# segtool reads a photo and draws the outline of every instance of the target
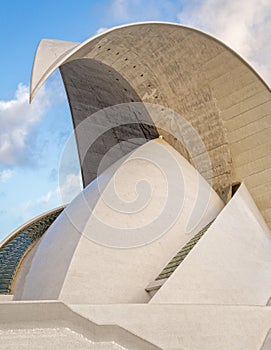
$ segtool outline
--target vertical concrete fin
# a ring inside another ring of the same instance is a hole
[[[192,249],[182,262],[152,298],[150,303],[166,303],[228,305],[265,305],[270,296],[271,284],[271,273],[270,269],[271,259],[271,238],[270,231],[254,202],[244,183],[242,183],[235,195],[219,214],[206,233]]]
[[[38,90],[51,73],[58,67],[61,60],[64,57],[80,43],[59,40],[47,39],[42,39],[37,48],[32,69],[31,81],[30,92],[30,102],[33,100],[34,96]]]

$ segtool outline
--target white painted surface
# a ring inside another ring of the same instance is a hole
[[[241,306],[230,305],[226,306],[212,305],[189,305],[171,304],[172,305],[161,304],[157,305],[151,304],[145,305],[70,305],[71,309],[90,320],[99,324],[117,324],[122,327],[164,349],[173,350],[251,350],[255,350],[260,349],[270,328],[271,320],[271,307],[265,307]]]
[[[59,301],[46,301],[18,302],[0,302],[0,349],[8,349],[12,350],[17,349],[75,349],[125,349],[136,350],[140,349],[149,350],[154,350],[158,348],[150,343],[116,325],[97,325],[86,318],[74,312],[66,305]]]
[[[13,299],[13,295],[7,295],[9,294],[5,295],[2,295],[4,294],[0,295],[0,302],[3,301],[12,301]]]
[[[36,51],[32,72],[31,81],[31,86],[30,90],[33,92],[30,95],[30,102],[34,96],[36,92],[41,86],[44,82],[43,78],[44,76],[52,73],[52,68],[56,63],[60,59],[68,55],[70,51],[79,45],[79,43],[75,42],[48,39],[44,39],[40,41]]]
[[[232,199],[225,207],[203,237],[152,299],[150,303],[212,304],[259,305],[266,305],[271,293],[271,236],[269,228],[265,223],[244,184],[243,183]]]
[[[20,299],[60,299],[66,302],[77,303],[131,303],[148,302],[150,296],[144,289],[157,276],[167,263],[187,241],[218,214],[223,206],[222,201],[206,182],[200,176],[201,198],[198,198],[199,175],[195,169],[177,152],[163,140],[155,139],[137,149],[123,164],[118,163],[119,169],[113,179],[114,166],[110,168],[84,190],[63,212],[42,239],[33,258],[24,283],[19,288],[17,295],[21,295]],[[116,246],[127,246],[127,242],[138,243],[138,237],[147,243],[140,246],[122,249]],[[192,232],[187,233],[186,229],[191,215],[196,226]],[[97,243],[99,239],[114,246],[110,247]],[[158,230],[166,223],[168,230],[163,233]],[[151,187],[152,193],[146,200],[145,196]],[[180,209],[176,218],[173,217],[177,207]],[[144,180],[147,186],[141,187],[139,182]],[[158,217],[159,225],[151,226]],[[130,205],[130,212],[122,212]],[[118,196],[116,200],[114,190],[114,185]],[[132,207],[136,202],[140,207]],[[172,178],[178,180],[175,184]],[[102,199],[99,190],[103,193]],[[14,292],[16,299],[16,286]],[[184,186],[179,185],[183,182]]]
[[[30,328],[26,329],[22,328],[23,329],[16,329],[0,330],[0,336],[1,340],[0,345],[0,349],[5,350],[9,349],[16,350],[30,349],[39,350],[45,350],[56,349],[73,350],[78,347],[81,350],[109,350],[107,349],[116,350],[125,350],[125,348],[111,342],[93,342],[80,334],[68,328]]]
[[[62,349],[66,344],[66,349],[86,347],[92,349],[93,341],[99,350],[101,343],[107,343],[108,347],[113,344],[121,344],[124,348],[138,350],[156,349],[179,350],[253,350],[260,349],[264,343],[263,349],[267,350],[271,320],[271,307],[254,307],[256,306],[216,305],[145,304],[99,305],[65,305],[60,302],[11,302],[7,303],[0,303],[0,331],[1,337],[0,348],[5,350],[3,339],[8,340],[12,350],[27,343],[29,349]],[[57,337],[56,330],[60,331]],[[50,348],[51,344],[56,346]]]

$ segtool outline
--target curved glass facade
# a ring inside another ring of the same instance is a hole
[[[29,223],[24,225],[11,236],[0,248],[0,294],[12,294],[11,290],[11,286],[17,271],[23,258],[27,252],[29,250],[33,247],[38,240],[47,230],[59,215],[63,211],[64,207],[62,207],[46,213],[45,214],[34,219]]]

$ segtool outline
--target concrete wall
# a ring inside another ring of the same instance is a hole
[[[159,136],[158,132],[146,108],[142,104],[140,108],[132,108],[128,104],[132,101],[137,102],[141,101],[139,97],[130,84],[113,68],[93,59],[81,59],[64,64],[60,69],[68,96],[73,120],[79,156],[84,187],[86,186],[109,166],[130,152],[146,142]],[[116,111],[113,106],[122,104],[127,104],[123,108]],[[79,124],[84,122],[83,127]]]
[[[73,311],[66,305],[61,302],[46,302],[0,302],[0,332],[1,338],[0,349],[35,349],[73,349],[77,348],[82,349],[113,349],[118,350],[132,349],[136,350],[139,349],[154,350],[159,348],[124,329],[116,325],[98,325]]]
[[[128,305],[66,305],[60,302],[0,302],[0,335],[8,331],[11,338],[16,336],[16,330],[25,331],[25,337],[33,330],[40,330],[39,349],[49,349],[44,346],[44,337],[49,330],[65,330],[69,329],[72,340],[78,340],[78,335],[84,336],[84,340],[95,341],[95,345],[88,347],[84,344],[86,349],[99,348],[100,342],[114,342],[128,349],[144,350],[161,349],[171,350],[175,349],[192,350],[243,350],[268,349],[268,337],[271,321],[271,307],[241,306],[195,305],[167,305],[163,304],[157,305],[146,304]],[[70,339],[58,337],[58,349],[72,349]],[[6,349],[2,337],[0,347]],[[15,348],[21,349],[20,344],[15,342]],[[27,348],[32,348],[31,338]],[[52,339],[50,346],[54,345],[56,339]],[[110,348],[111,343],[108,343],[106,349]]]
[[[196,304],[214,304],[255,305],[266,305],[271,295],[271,233],[244,184],[243,184],[194,248],[166,282],[151,299],[150,303],[173,303]]]
[[[270,181],[270,107],[271,99],[270,90],[250,67],[236,54],[220,42],[198,31],[177,25],[158,23],[145,23],[117,28],[90,39],[76,47],[73,52],[55,61],[55,65],[51,66],[51,71],[66,62],[84,58],[95,59],[117,71],[131,86],[142,101],[161,106],[161,110],[168,107],[175,111],[195,128],[209,153],[211,165],[206,167],[206,163],[201,158],[201,153],[193,143],[184,145],[188,159],[212,185],[219,195],[226,201],[229,197],[230,185],[235,182],[244,181],[267,223],[271,226],[270,196],[271,192]],[[176,130],[176,125],[165,118],[159,131],[168,141],[175,145],[174,138],[170,137],[169,124],[172,132]],[[182,141],[186,130],[182,129],[177,138]],[[46,78],[48,71],[43,77],[40,71],[41,80]],[[78,101],[74,100],[72,104],[76,105]],[[73,114],[75,121],[77,116]]]
[[[85,189],[66,209],[43,237],[25,275],[19,279],[25,282],[14,288],[15,299],[60,299],[67,302],[78,303],[129,303],[148,302],[150,297],[145,288],[161,271],[167,263],[193,235],[217,216],[223,206],[222,201],[195,169],[176,151],[163,140],[155,139],[137,149],[121,164],[115,162],[115,167],[119,166],[118,171],[112,166]]]
[[[126,329],[158,346],[163,349],[174,350],[180,349],[185,350],[253,350],[260,349],[270,328],[271,322],[271,307],[207,305],[195,305],[161,304],[159,305],[149,304],[145,305],[71,305],[72,310],[95,322],[102,324],[117,324]]]

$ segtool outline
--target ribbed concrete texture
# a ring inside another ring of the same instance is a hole
[[[60,69],[70,106],[80,162],[84,189],[62,212],[51,225],[47,222],[42,233],[34,231],[35,240],[24,250],[17,251],[18,244],[27,237],[27,224],[10,236],[4,243],[0,258],[7,258],[2,278],[6,278],[2,291],[10,294],[2,296],[0,304],[0,348],[46,349],[50,348],[173,350],[266,350],[270,348],[271,307],[271,184],[271,90],[248,64],[224,44],[202,32],[176,24],[160,23],[137,23],[114,28],[80,43],[65,42],[45,39],[38,45],[33,68],[30,101],[54,69]],[[71,156],[66,146],[59,169],[60,180],[65,162]]]
[[[103,83],[110,81],[116,93],[110,96],[111,105],[126,101],[142,101],[160,106],[161,114],[164,108],[169,108],[177,113],[180,117],[178,121],[171,119],[168,112],[153,123],[159,128],[159,132],[174,146],[184,149],[183,153],[192,164],[196,164],[198,170],[225,201],[229,198],[231,183],[244,181],[268,224],[271,225],[271,206],[270,202],[271,190],[270,182],[271,166],[271,141],[270,117],[271,95],[269,89],[260,78],[238,55],[218,41],[196,30],[177,25],[158,23],[143,23],[117,28],[90,39],[76,47],[64,57],[57,59],[50,69],[61,68],[63,79],[67,82],[77,74],[75,69],[80,63],[81,59],[90,60],[89,66],[99,63],[105,67],[97,72],[95,84],[91,84],[87,92],[74,94],[67,83],[67,91],[73,114],[74,125],[81,120],[82,113],[87,112],[95,99],[94,107],[99,110],[99,91],[104,90],[109,92],[109,87]],[[186,142],[189,137],[189,128],[185,127],[179,128],[178,123],[182,117],[194,127],[208,152],[211,162],[207,164],[201,150],[194,142]],[[48,71],[44,76],[43,57],[37,53],[35,66],[37,73],[33,75],[34,83],[41,76],[40,83],[49,75]],[[89,170],[86,165],[82,168],[83,177],[87,178]],[[83,140],[78,139],[79,154]],[[82,63],[78,78],[84,69]],[[121,79],[117,80],[115,74],[120,75]]]

